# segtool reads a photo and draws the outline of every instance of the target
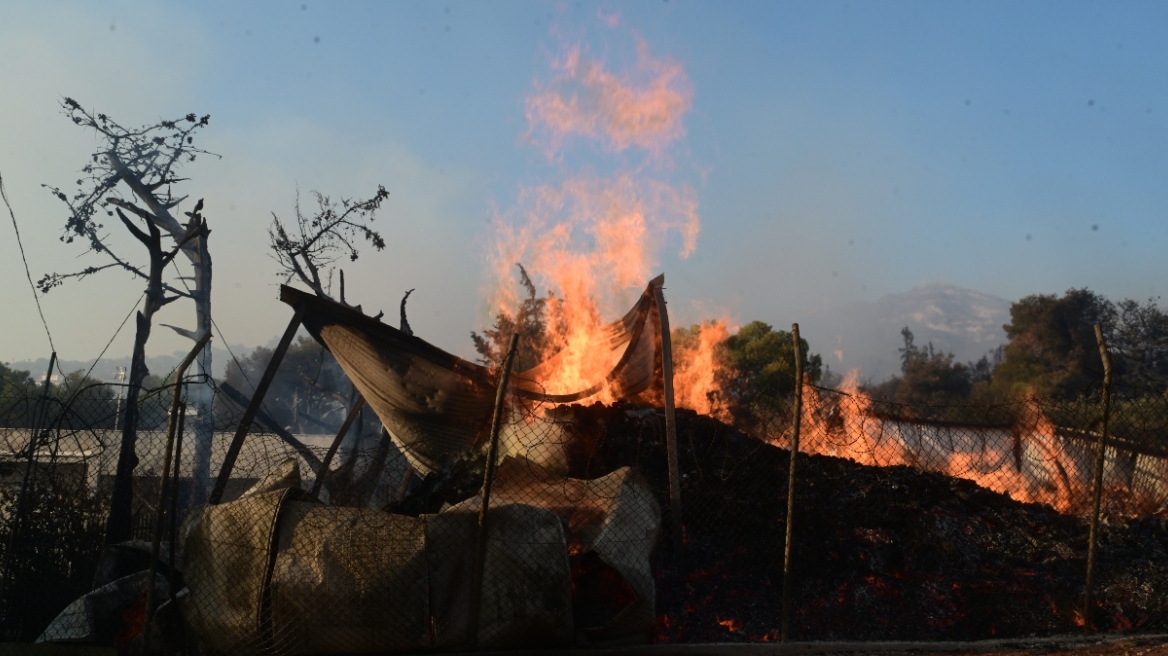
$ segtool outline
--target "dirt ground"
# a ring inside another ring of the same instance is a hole
[[[550,656],[659,656],[664,654],[683,656],[990,656],[1168,656],[1168,634],[1135,636],[1065,636],[1049,638],[980,641],[976,642],[795,642],[783,644],[728,644],[646,645],[614,648],[562,650],[538,652]],[[514,651],[510,652],[479,652],[477,656],[529,656],[536,651]]]

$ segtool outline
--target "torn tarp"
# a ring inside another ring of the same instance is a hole
[[[281,477],[289,487],[262,486],[238,501],[202,508],[190,523],[182,558],[189,592],[182,613],[207,647],[221,652],[268,649],[286,653],[362,653],[454,648],[468,643],[470,595],[478,511],[473,503],[455,505],[437,514],[412,517],[366,509],[326,506],[300,495],[294,475]],[[626,467],[593,482],[546,477],[515,460],[501,466],[497,497],[490,508],[477,646],[498,649],[571,645],[581,631],[591,639],[644,639],[653,628],[655,598],[649,562],[660,520],[656,504],[640,477]],[[607,599],[590,588],[580,595],[579,571],[605,573]]]
[[[280,298],[284,302],[303,309],[303,325],[331,353],[418,472],[424,474],[443,468],[483,443],[489,430],[496,385],[493,371],[457,357],[421,339],[340,304],[283,285]],[[651,388],[658,374],[660,358],[660,316],[654,291],[664,283],[663,275],[656,277],[647,287],[636,304],[623,318],[600,329],[589,353],[608,361],[604,374],[581,389],[549,390],[539,384],[561,365],[557,355],[533,368],[512,374],[510,389],[515,396],[535,402],[570,403],[585,400],[607,389],[615,399],[629,399]]]

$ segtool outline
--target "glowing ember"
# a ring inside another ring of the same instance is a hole
[[[718,620],[717,623],[725,628],[731,632],[736,632],[740,630],[742,626],[742,624],[739,620],[735,619],[726,619],[724,620]]]

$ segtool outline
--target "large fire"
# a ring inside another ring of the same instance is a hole
[[[706,321],[695,328],[696,332],[685,335],[686,339],[675,341],[673,345],[675,402],[677,406],[686,408],[724,420],[731,419],[721,396],[721,374],[727,364],[719,356],[718,349],[730,335],[728,320]]]
[[[858,372],[852,371],[835,394],[805,384],[800,450],[809,453],[844,457],[863,464],[882,466],[910,466],[974,481],[981,486],[1008,495],[1019,501],[1047,504],[1062,512],[1082,512],[1089,503],[1092,482],[1089,463],[1095,449],[1089,442],[1068,440],[1032,397],[1020,405],[1021,411],[1012,427],[960,426],[883,418],[873,411],[873,400],[858,387]],[[1123,479],[1123,470],[1113,462],[1104,481],[1110,495],[1138,496]],[[766,436],[768,440],[785,447],[790,441],[790,430],[780,430]],[[1133,507],[1143,507],[1137,498]]]
[[[694,253],[701,224],[696,193],[691,186],[668,179],[676,170],[669,153],[685,135],[684,118],[692,106],[692,86],[681,63],[653,55],[643,39],[632,32],[636,61],[625,70],[613,70],[605,61],[589,56],[580,44],[570,44],[552,64],[550,79],[536,81],[526,102],[527,138],[544,151],[549,163],[560,165],[561,179],[521,189],[516,207],[495,217],[489,263],[494,275],[490,292],[492,313],[512,314],[520,302],[513,280],[515,263],[523,263],[535,284],[548,290],[545,322],[549,328],[538,361],[556,356],[557,367],[541,369],[539,382],[549,394],[564,394],[587,388],[606,377],[616,363],[600,329],[626,309],[655,274],[661,251],[675,239],[680,258]],[[678,405],[709,413],[715,412],[708,399],[715,386],[713,352],[718,337],[728,334],[724,321],[702,330],[701,339],[674,353]],[[562,168],[565,152],[583,145],[611,160],[608,173],[566,171]],[[608,15],[603,20],[610,30],[619,30],[619,15]],[[603,390],[593,400],[612,403],[612,390]]]
[[[675,181],[678,167],[671,157],[686,135],[684,119],[693,105],[693,87],[682,64],[670,58],[655,56],[643,38],[621,27],[618,14],[600,16],[611,34],[627,34],[636,51],[632,65],[617,70],[579,44],[566,45],[546,79],[537,79],[525,104],[526,138],[541,151],[554,178],[522,188],[512,209],[496,214],[488,259],[492,276],[488,296],[492,313],[511,315],[522,302],[513,278],[516,263],[524,264],[533,284],[546,290],[545,332],[534,359],[548,364],[533,371],[546,393],[564,394],[590,388],[613,371],[621,352],[602,328],[630,306],[660,265],[659,254],[672,246],[683,259],[694,252],[701,224],[696,193],[690,185]],[[855,371],[836,394],[806,386],[802,436],[803,451],[843,457],[875,466],[906,465],[968,479],[1021,501],[1046,503],[1066,513],[1082,509],[1091,488],[1081,442],[1072,447],[1033,401],[1012,427],[947,426],[886,418],[873,411],[873,401],[860,390]],[[730,334],[729,322],[722,319],[679,331],[673,354],[676,405],[725,420],[731,419],[720,386],[723,364],[718,351]],[[569,170],[564,156],[581,147],[589,149],[582,160],[604,163],[604,169]],[[785,447],[791,433],[780,427],[763,437]],[[589,400],[610,403],[615,400],[612,389],[603,389]]]

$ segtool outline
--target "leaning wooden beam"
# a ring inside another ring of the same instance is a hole
[[[365,403],[364,397],[358,394],[347,416],[325,455],[323,460],[317,469],[316,480],[310,493],[314,496],[319,494],[327,475],[329,466],[344,437],[349,431],[351,427]]]
[[[271,431],[292,448],[305,460],[313,471],[319,470],[322,462],[315,453],[288,431],[282,427],[261,408],[257,411],[255,419],[259,421],[263,429]],[[248,408],[251,403],[251,399],[228,383],[220,383],[219,388],[229,400],[236,404],[242,409]]]
[[[683,521],[680,497],[680,482],[676,427],[672,356],[669,320],[662,285],[654,285],[654,293],[659,316],[660,331],[661,335],[665,422],[669,483],[669,492],[671,511],[672,528],[675,556],[679,556],[682,548],[683,534]]]
[[[488,513],[490,505],[491,490],[495,475],[499,436],[503,418],[503,408],[511,371],[518,347],[519,335],[513,333],[506,356],[502,365],[494,408],[485,466],[475,550],[472,566],[470,603],[468,617],[468,647],[473,649],[477,646],[481,609],[481,601],[488,535]]]
[[[262,402],[280,364],[301,324],[304,312],[303,305],[295,307],[294,314],[271,359],[240,422],[239,426],[226,454],[218,477],[209,499],[211,505],[217,505],[221,500],[245,438],[249,431]]]

